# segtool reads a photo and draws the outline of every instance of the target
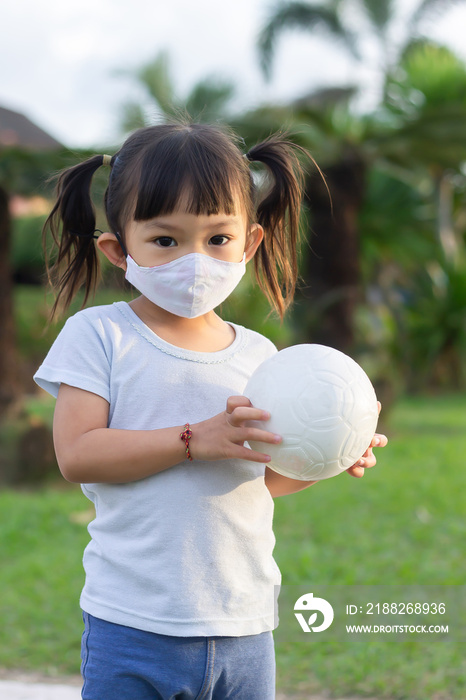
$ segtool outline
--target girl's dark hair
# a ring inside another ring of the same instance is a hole
[[[243,157],[237,136],[228,129],[211,125],[187,123],[171,123],[143,128],[133,133],[111,160],[109,182],[104,198],[105,210],[110,232],[119,234],[124,250],[126,224],[132,219],[140,221],[175,212],[182,198],[191,214],[235,213],[235,205],[239,203],[250,223],[258,222],[264,229],[264,238],[254,258],[256,278],[272,305],[281,317],[292,300],[297,278],[297,249],[299,216],[303,189],[303,170],[298,158],[300,152],[309,157],[306,151],[280,135],[274,135],[252,148]],[[58,250],[52,267],[47,263],[49,278],[57,294],[52,316],[59,305],[66,309],[81,286],[85,287],[84,305],[97,282],[99,266],[94,240],[96,218],[90,192],[92,176],[103,163],[103,156],[95,156],[82,163],[62,172],[57,182],[57,201],[44,226],[44,244],[49,229]],[[258,161],[266,166],[270,177],[266,191],[255,186],[247,161]]]

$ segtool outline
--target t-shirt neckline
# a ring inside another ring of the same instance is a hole
[[[228,322],[235,332],[235,338],[229,346],[221,350],[212,352],[205,352],[195,351],[179,347],[170,343],[159,336],[151,329],[147,325],[134,311],[126,301],[114,302],[114,305],[137,332],[150,343],[167,354],[183,359],[205,363],[215,363],[222,362],[229,358],[241,349],[244,343],[244,328],[232,322]]]

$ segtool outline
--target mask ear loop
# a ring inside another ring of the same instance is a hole
[[[129,256],[128,255],[127,251],[120,234],[117,232],[115,232],[115,236],[125,256],[125,258]],[[93,238],[97,239],[100,237],[95,233],[101,234],[104,232],[103,231],[99,229],[95,229],[92,236]],[[79,236],[81,234],[74,234]],[[88,237],[87,234],[86,237]]]
[[[128,257],[128,253],[125,244],[124,244],[121,236],[120,233],[116,232],[114,234],[124,254],[125,258]]]

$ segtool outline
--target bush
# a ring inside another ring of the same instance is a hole
[[[0,426],[0,442],[1,446],[0,457],[0,485],[37,485],[58,474],[58,470],[53,445],[52,430],[44,421],[35,416],[29,415],[24,409],[20,415],[6,419]]]
[[[44,278],[45,266],[41,232],[46,218],[45,216],[31,216],[13,219],[12,226],[12,238],[11,259],[13,270],[14,278],[16,282],[31,284],[39,284]]]

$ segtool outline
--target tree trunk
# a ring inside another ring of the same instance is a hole
[[[0,187],[0,417],[4,415],[5,411],[20,395],[20,387],[18,361],[16,351],[13,309],[13,286],[10,259],[10,248],[11,226],[8,205],[8,196],[5,190]]]
[[[437,236],[446,260],[448,264],[454,265],[458,258],[459,250],[459,242],[455,233],[453,222],[453,198],[454,194],[452,182],[449,176],[445,171],[441,171],[435,179],[436,194],[437,202]]]
[[[305,251],[301,267],[301,276],[303,281],[297,294],[297,315],[305,342],[320,343],[348,352],[354,343],[354,311],[360,295],[360,263],[358,217],[365,190],[365,164],[355,153],[324,170],[332,201],[319,174],[312,175],[307,182],[306,198],[310,211],[310,226],[309,245]]]

